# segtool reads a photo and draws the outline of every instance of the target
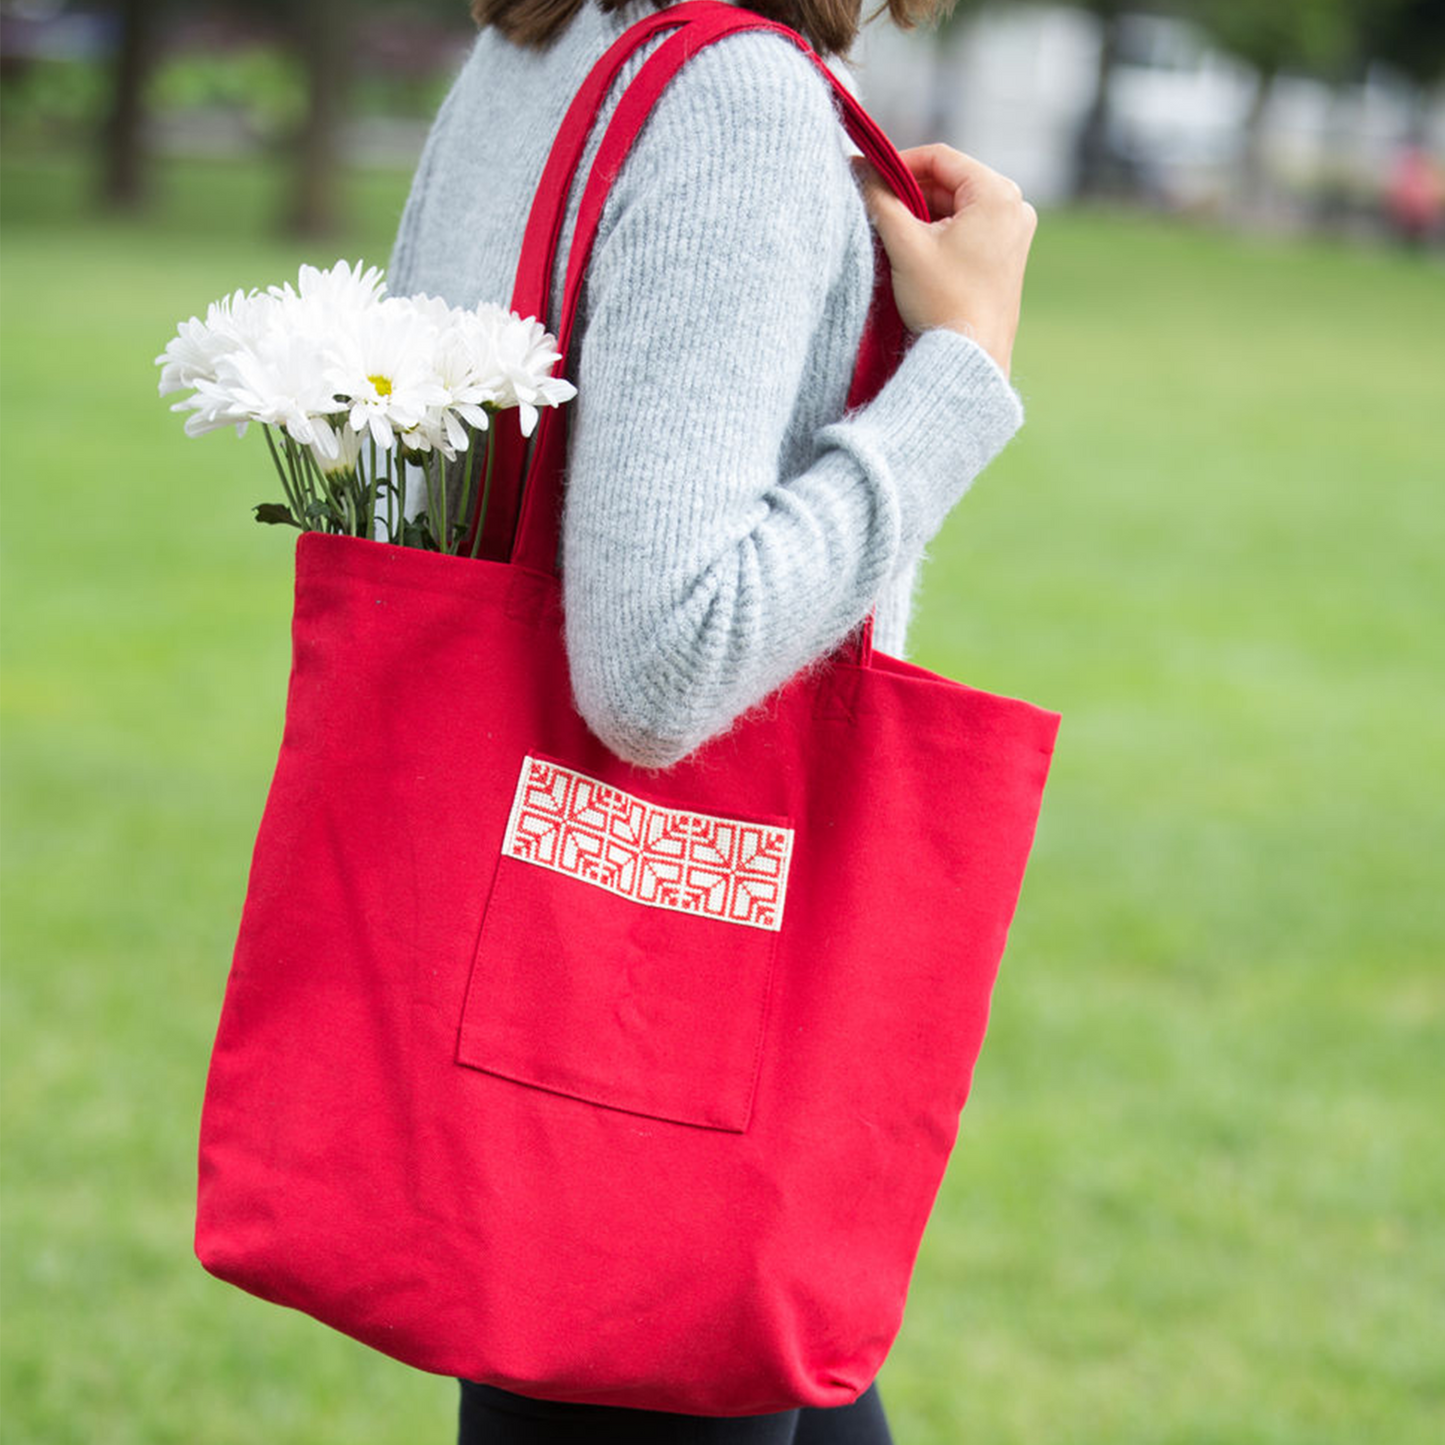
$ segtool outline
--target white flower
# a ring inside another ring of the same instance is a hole
[[[243,434],[251,421],[283,426],[292,437],[331,459],[338,454],[337,438],[325,417],[340,407],[326,383],[322,343],[295,327],[284,297],[273,289],[269,293],[238,292],[209,306],[204,323],[194,317],[177,329],[178,333],[157,362],[162,365],[161,394],[190,386],[194,394],[173,405],[172,410],[189,413],[185,428],[188,435],[197,436],[230,424]]]
[[[523,435],[532,435],[542,406],[556,406],[576,395],[571,382],[550,374],[559,359],[555,340],[539,322],[487,302],[465,310],[430,296],[391,297],[380,269],[342,260],[325,270],[302,265],[295,282],[225,297],[182,324],[159,358],[161,395],[190,389],[171,409],[186,414],[186,431],[193,436],[230,424],[243,433],[252,421],[284,430],[287,461],[278,460],[291,505],[304,511],[303,523],[348,531],[375,523],[395,542],[396,517],[422,460],[436,454],[451,462],[489,428],[493,411],[516,406]],[[375,517],[363,516],[374,502]]]
[[[387,293],[383,270],[374,266],[362,270],[363,262],[359,260],[353,266],[343,259],[324,270],[305,264],[299,268],[297,288],[294,292],[290,284],[269,288],[271,295],[284,298],[299,294],[300,299],[320,308],[337,312],[347,312],[363,310],[381,299]]]
[[[488,336],[478,324],[475,313],[458,309],[452,312],[447,326],[440,336],[437,351],[437,371],[449,394],[448,406],[459,418],[478,430],[486,430],[489,425],[488,407],[496,404],[499,397],[498,377]]]
[[[417,424],[402,433],[402,443],[409,451],[426,452],[437,449],[449,460],[470,446],[472,438],[467,428],[485,432],[489,425],[488,407],[495,404],[497,393],[497,371],[489,338],[479,334],[475,313],[451,307],[441,298],[417,294],[404,302],[433,326],[432,355],[435,379],[442,391]]]
[[[177,335],[155,361],[163,367],[158,393],[163,396],[195,386],[199,379],[215,380],[217,361],[227,353],[255,340],[265,332],[275,312],[273,297],[239,291],[209,305],[205,321],[193,316],[178,326]]]
[[[314,337],[323,344],[329,343],[337,333],[353,324],[356,318],[379,304],[387,289],[380,268],[371,267],[363,271],[360,259],[353,266],[341,259],[326,271],[305,264],[300,267],[296,289],[289,284],[269,287],[269,295],[280,303],[287,327]]]
[[[326,474],[349,473],[357,468],[360,459],[364,437],[344,421],[335,427],[334,436],[336,450],[334,455],[328,455],[320,445],[313,444],[311,448],[313,457],[321,471]]]
[[[387,298],[355,315],[345,333],[336,338],[336,357],[327,381],[332,392],[349,399],[349,425],[359,433],[369,430],[377,445],[390,450],[399,434],[414,434],[421,451],[439,443],[431,428],[420,431],[430,408],[446,406],[450,397],[438,374],[436,357],[439,328],[429,311],[400,298]]]
[[[494,378],[492,383],[499,407],[518,406],[522,434],[529,437],[537,424],[539,406],[555,406],[570,400],[577,391],[567,379],[551,376],[551,368],[561,357],[555,349],[556,340],[536,318],[524,318],[491,303],[481,303],[475,311],[479,330],[486,335],[493,356]]]
[[[196,435],[233,422],[242,430],[249,421],[282,426],[299,444],[314,447],[319,455],[335,460],[339,453],[339,442],[326,416],[345,409],[329,385],[312,339],[277,324],[250,344],[240,346],[218,358],[215,379],[197,378],[195,397],[178,406],[194,411],[186,425],[187,434]]]

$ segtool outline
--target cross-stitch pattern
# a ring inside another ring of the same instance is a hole
[[[781,926],[793,840],[792,829],[701,814],[659,806],[554,763],[527,757],[523,762],[503,847],[503,855],[571,876],[641,904],[702,915],[722,921],[776,931]]]

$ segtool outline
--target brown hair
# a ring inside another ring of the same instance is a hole
[[[862,0],[751,0],[745,8],[798,31],[822,56],[847,54],[861,25]],[[587,0],[472,0],[471,14],[480,27],[494,26],[513,43],[545,49]],[[886,10],[899,29],[913,29],[920,21],[934,22],[949,16],[957,0],[884,0],[868,19],[875,19]],[[605,13],[620,9],[631,0],[594,0]],[[655,8],[662,10],[669,0],[651,0]]]

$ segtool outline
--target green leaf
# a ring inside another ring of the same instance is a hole
[[[428,515],[423,511],[403,523],[400,540],[402,545],[433,551],[439,550],[431,531]]]
[[[289,507],[279,503],[264,503],[254,506],[255,520],[259,523],[271,525],[288,525],[300,529],[300,525]]]

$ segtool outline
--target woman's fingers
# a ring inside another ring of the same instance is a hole
[[[891,252],[894,244],[907,245],[913,228],[921,224],[903,200],[897,196],[873,165],[860,155],[852,160],[854,171],[861,184],[864,198],[871,220],[886,248]]]
[[[943,326],[963,331],[979,340],[1007,373],[1018,322],[1024,271],[1038,217],[1014,182],[974,158],[945,145],[935,144],[905,150],[901,155],[918,182],[934,218],[930,223],[914,215],[869,163],[859,157],[854,163],[868,211],[890,260],[895,300],[904,323],[916,331]]]
[[[919,183],[934,219],[946,219],[956,214],[975,199],[996,197],[1016,201],[1021,199],[1021,191],[1015,182],[973,157],[945,144],[933,143],[900,152]]]
[[[966,194],[972,179],[971,157],[941,143],[910,148],[900,154],[918,182],[934,219],[945,219],[956,213],[966,201]]]
[[[941,142],[905,149],[900,154],[917,181],[934,221],[950,219],[975,201],[1019,204],[1023,195],[1017,183],[973,157]],[[864,183],[865,198],[873,196],[886,207],[891,200],[903,211],[907,209],[868,162],[863,157],[854,157],[854,166]],[[870,200],[870,211],[876,203]]]

